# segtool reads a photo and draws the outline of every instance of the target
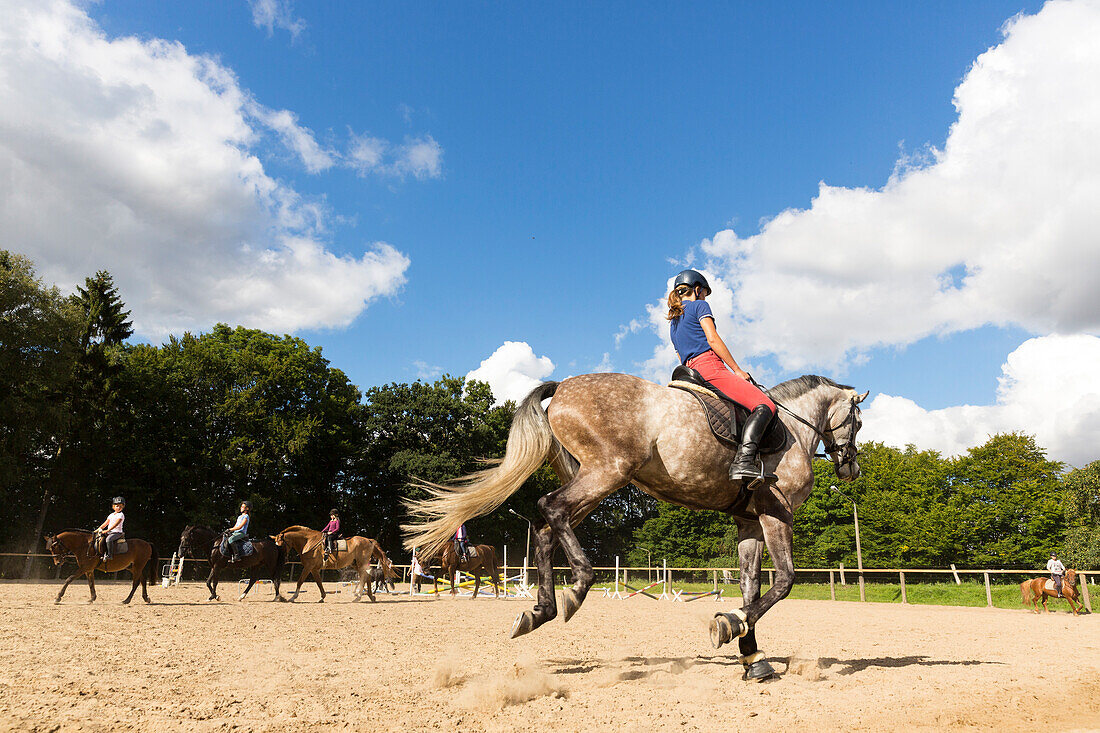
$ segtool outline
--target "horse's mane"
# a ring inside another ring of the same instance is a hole
[[[62,533],[66,532],[70,532],[90,535],[95,533],[94,532],[86,529],[76,528],[64,528],[53,533],[53,536],[56,536]]]
[[[805,375],[783,382],[767,390],[769,396],[778,400],[793,400],[820,386],[825,386],[845,390],[854,390],[851,386],[840,384],[826,377],[814,375]]]
[[[306,526],[300,525],[293,525],[286,528],[280,532],[280,534],[285,532],[304,531],[316,532],[318,531]]]

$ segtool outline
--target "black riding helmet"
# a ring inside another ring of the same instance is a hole
[[[124,506],[126,503],[124,498],[120,496],[115,496],[112,501],[112,504],[120,504]]]
[[[673,285],[673,290],[682,285],[689,285],[693,290],[697,287],[702,287],[710,294],[712,290],[704,276],[699,272],[693,269],[685,269],[678,274],[675,279]]]

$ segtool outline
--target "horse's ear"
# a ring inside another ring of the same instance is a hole
[[[277,540],[278,538],[277,536],[273,535],[269,535],[270,538],[274,540]]]
[[[861,394],[857,394],[854,400],[854,404],[858,404],[862,402],[866,399],[869,394],[869,390]]]

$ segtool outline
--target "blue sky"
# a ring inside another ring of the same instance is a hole
[[[221,210],[225,195],[196,203],[186,216],[233,223],[209,237],[207,255],[184,256],[189,234],[143,246],[159,228],[155,211],[130,246],[75,254],[55,242],[59,233],[31,231],[23,248],[62,286],[94,262],[115,272],[122,284],[199,269],[193,278],[159,294],[134,287],[130,301],[146,339],[223,320],[303,335],[361,386],[472,371],[507,342],[520,342],[555,368],[498,363],[482,375],[515,371],[528,380],[609,368],[656,378],[663,372],[660,325],[650,313],[681,262],[704,268],[722,281],[730,305],[719,328],[736,353],[771,382],[806,372],[822,373],[907,403],[879,403],[880,424],[921,423],[911,434],[883,429],[882,438],[953,451],[991,431],[1017,428],[1008,410],[976,421],[965,435],[939,440],[961,405],[998,406],[998,377],[1022,384],[1024,369],[1004,371],[1009,355],[1033,338],[1079,337],[1070,351],[1092,360],[1097,323],[1079,301],[1058,311],[1031,300],[985,309],[981,288],[964,286],[967,273],[991,273],[1001,239],[991,224],[987,246],[890,276],[953,278],[958,302],[913,299],[911,311],[945,310],[899,329],[885,311],[881,323],[861,312],[881,310],[888,279],[869,274],[836,296],[846,304],[816,327],[800,332],[797,320],[814,302],[797,302],[773,317],[763,297],[790,300],[792,278],[844,254],[855,270],[878,248],[891,253],[890,267],[919,258],[939,229],[898,234],[884,210],[909,209],[914,221],[928,221],[926,196],[889,190],[913,168],[909,189],[928,189],[918,178],[952,180],[952,162],[974,166],[973,190],[990,191],[988,169],[971,161],[1005,141],[987,141],[960,117],[998,99],[992,73],[1022,58],[1041,89],[1044,66],[1028,54],[1090,20],[1098,7],[1090,1],[1044,9],[1038,2],[760,4],[554,3],[538,7],[494,4],[225,2],[159,3],[115,1],[74,7],[57,0],[50,11],[59,36],[99,38],[98,47],[50,65],[87,69],[128,89],[150,86],[157,101],[149,115],[172,127],[172,151],[194,144],[152,186],[192,191],[225,166],[225,152],[241,151],[262,165],[262,177],[243,160],[222,172],[295,201],[283,209],[265,197]],[[839,189],[842,207],[871,205],[851,248],[821,200],[820,183]],[[942,229],[973,242],[970,222],[993,218],[999,204],[981,196],[962,227],[957,214],[944,213]],[[142,43],[127,63],[147,53],[156,63],[129,79],[117,59],[128,36]],[[793,209],[809,243],[763,224]],[[962,87],[980,55],[1000,45],[1000,58]],[[193,262],[201,259],[244,274],[228,283]],[[177,71],[211,86],[217,99],[171,80]],[[232,297],[266,278],[271,286],[240,305]],[[281,265],[247,259],[272,241]],[[199,170],[186,184],[167,180],[191,159]],[[175,124],[182,104],[212,120]],[[21,137],[11,136],[11,158],[30,159]],[[1080,209],[1064,214],[1070,228],[1089,225]],[[145,262],[131,274],[123,258],[137,253]],[[1035,359],[1059,360],[1042,340]],[[0,130],[34,125],[29,113]],[[41,11],[32,3],[17,3],[30,18]],[[196,295],[211,281],[219,297]],[[104,93],[96,110],[119,103]],[[51,117],[67,141],[78,137]],[[1023,119],[1029,108],[1002,103]],[[1092,166],[1072,174],[1096,180]],[[1001,32],[1018,13],[1017,32]]]

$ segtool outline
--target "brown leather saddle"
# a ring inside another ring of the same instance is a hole
[[[702,408],[712,432],[718,440],[736,449],[740,446],[741,431],[749,413],[747,409],[735,402],[702,376],[698,371],[682,365],[673,370],[671,383],[667,386],[685,391],[696,399]],[[786,445],[788,433],[777,413],[769,423],[759,447],[759,455],[765,455],[778,452]]]

